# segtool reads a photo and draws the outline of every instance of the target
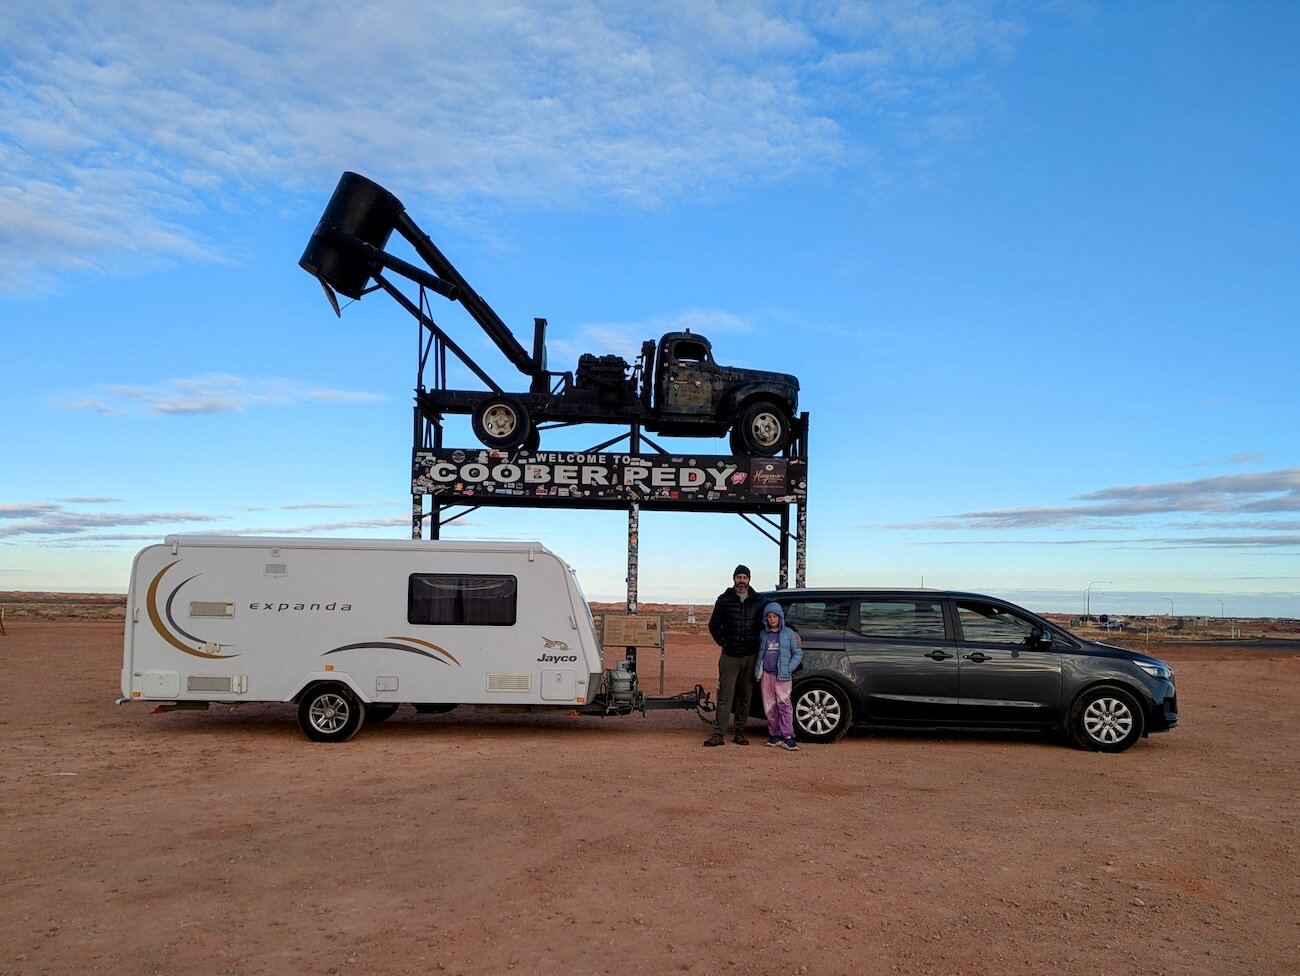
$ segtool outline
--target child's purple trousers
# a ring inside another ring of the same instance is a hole
[[[793,720],[791,698],[792,680],[779,681],[775,673],[764,671],[761,677],[761,692],[770,736],[777,736],[784,739],[793,737]]]

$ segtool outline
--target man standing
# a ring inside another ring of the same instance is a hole
[[[703,744],[710,747],[723,745],[728,722],[734,705],[735,719],[733,741],[740,745],[749,745],[743,730],[749,713],[756,661],[758,636],[763,626],[762,620],[766,597],[750,589],[750,569],[742,563],[733,572],[733,585],[717,598],[709,623],[710,635],[720,647],[717,709],[712,735]]]

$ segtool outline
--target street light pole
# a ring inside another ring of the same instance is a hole
[[[1166,597],[1162,598],[1169,602],[1170,606],[1169,616],[1172,618],[1174,610],[1174,604],[1171,598]]]
[[[1222,599],[1220,599],[1216,602],[1218,602],[1220,606],[1220,616],[1221,620],[1224,619],[1225,614],[1224,607],[1224,603]]]
[[[1104,580],[1091,581],[1087,586],[1086,591],[1085,618],[1085,625],[1090,621],[1090,602],[1091,588],[1095,585],[1101,583],[1110,584],[1114,581]]]

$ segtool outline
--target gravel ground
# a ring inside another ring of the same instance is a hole
[[[343,745],[312,745],[297,731],[291,706],[261,705],[153,715],[143,704],[117,708],[122,623],[10,621],[0,651],[13,694],[0,719],[0,976],[63,974],[619,973],[1024,974],[1296,975],[1300,939],[1298,871],[1300,656],[1289,647],[1164,646],[1158,652],[1177,668],[1183,725],[1115,757],[1086,753],[1041,736],[856,733],[830,747],[701,749],[707,730],[693,712],[653,712],[646,718],[400,713]],[[669,694],[713,682],[715,655],[705,636],[675,634],[665,654]],[[658,689],[657,654],[641,665]]]

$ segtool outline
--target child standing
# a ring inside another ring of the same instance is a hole
[[[755,669],[755,680],[759,682],[769,731],[768,746],[781,746],[790,751],[798,749],[793,729],[793,718],[791,700],[792,674],[802,660],[802,650],[793,630],[785,625],[783,610],[777,602],[766,605],[764,617],[766,627],[759,637],[758,658]]]

